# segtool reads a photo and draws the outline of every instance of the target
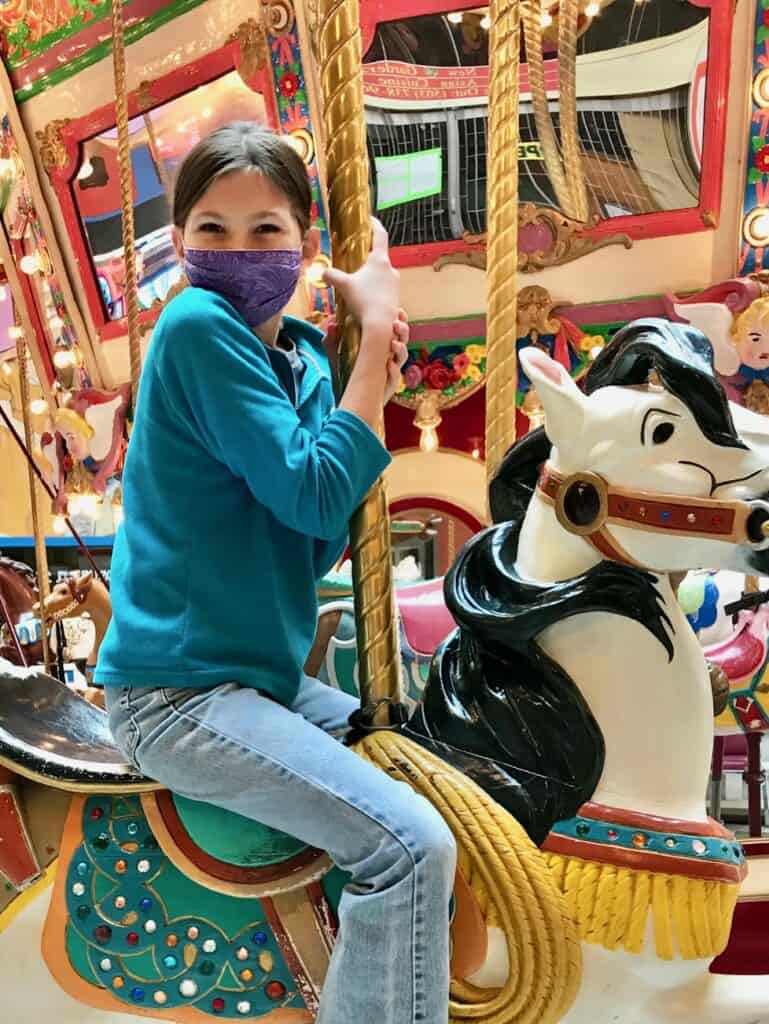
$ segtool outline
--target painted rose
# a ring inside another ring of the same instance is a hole
[[[466,371],[471,362],[465,353],[461,353],[455,356],[454,356],[452,365],[458,375],[458,379],[461,379],[466,373]]]
[[[482,374],[478,366],[470,364],[465,371],[465,379],[469,378],[471,381],[476,382],[482,378]]]
[[[412,363],[403,371],[403,378],[407,389],[414,390],[422,383],[423,377],[422,371],[418,365]]]
[[[294,98],[299,88],[299,81],[297,76],[292,71],[284,73],[279,82],[279,88],[283,96],[290,100]]]
[[[761,173],[765,174],[769,173],[769,144],[759,149],[755,156],[754,162],[756,167]]]
[[[476,365],[480,363],[486,356],[486,346],[479,344],[471,344],[466,347],[465,353],[471,364]]]
[[[432,389],[442,391],[457,379],[456,378],[453,371],[448,368],[444,363],[435,361],[429,364],[425,371],[425,383]]]

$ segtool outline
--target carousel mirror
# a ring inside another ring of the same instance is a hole
[[[181,160],[203,135],[233,120],[267,121],[264,97],[248,88],[235,70],[222,77],[143,113],[130,121],[131,153],[135,194],[134,209],[140,304],[145,310],[164,298],[182,275],[172,245],[169,200],[173,178]],[[113,125],[83,143],[73,185],[75,203],[109,319],[118,320],[124,316],[124,273],[119,168],[117,150],[117,130]]]
[[[660,0],[579,0],[576,51],[571,67],[561,28],[560,6],[553,0],[537,0],[522,13],[519,173],[519,203],[555,211],[577,222],[599,223],[599,230],[637,237],[711,227],[720,187],[722,152],[713,134],[724,129],[721,105],[728,72],[728,38],[722,34],[732,15],[721,0],[683,0],[671,4]],[[364,24],[364,87],[373,202],[395,246],[410,247],[401,254],[403,263],[430,262],[452,243],[480,241],[486,230],[489,8],[458,3],[452,12],[442,0],[387,5],[370,0]],[[576,91],[575,124],[569,129],[568,89]],[[574,138],[579,152],[569,151],[569,137]]]

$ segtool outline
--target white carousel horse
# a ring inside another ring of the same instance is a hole
[[[625,328],[598,359],[588,377],[586,397],[559,364],[533,348],[520,354],[545,410],[547,435],[532,435],[510,452],[491,490],[495,527],[468,543],[447,579],[447,601],[461,630],[438,654],[422,706],[406,730],[477,780],[520,820],[549,857],[583,938],[583,980],[567,1024],[674,1024],[762,1024],[769,1021],[769,978],[710,975],[709,960],[726,941],[736,890],[745,862],[732,837],[707,817],[704,801],[713,741],[711,688],[703,652],[675,597],[666,573],[708,566],[765,574],[769,557],[763,527],[769,520],[769,425],[765,419],[728,403],[713,373],[710,346],[699,332],[655,320]],[[483,986],[501,985],[507,973],[505,943],[492,927],[486,964],[468,980]],[[632,900],[649,907],[628,927],[629,901],[620,886],[634,887]],[[719,900],[725,918],[707,917]]]

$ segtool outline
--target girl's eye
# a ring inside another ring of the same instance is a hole
[[[280,231],[280,228],[276,225],[267,223],[259,225],[256,229],[256,233],[260,234],[273,233]]]
[[[224,231],[221,225],[217,224],[213,222],[207,222],[198,226],[198,231],[209,233],[220,233]]]
[[[761,340],[761,335],[757,334],[751,334],[749,337],[752,342],[758,344]]]

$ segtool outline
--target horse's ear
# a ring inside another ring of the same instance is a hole
[[[523,369],[536,391],[545,414],[545,430],[553,446],[560,449],[566,448],[579,436],[584,412],[585,398],[570,375],[563,366],[540,349],[528,345],[520,350],[519,357]]]

